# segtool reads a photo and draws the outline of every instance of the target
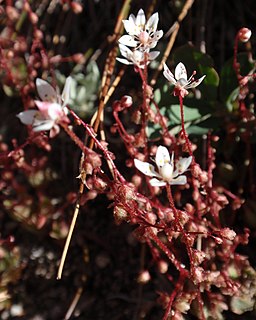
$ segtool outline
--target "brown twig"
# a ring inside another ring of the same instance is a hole
[[[116,55],[117,55],[117,49],[115,46],[110,52],[106,63],[104,72],[105,78],[103,75],[102,88],[100,98],[100,103],[99,103],[97,116],[93,127],[93,131],[97,133],[101,119],[101,115],[104,109],[105,103],[105,99],[108,93],[110,85],[111,77],[114,68]],[[65,244],[60,263],[58,270],[57,279],[61,279],[64,265],[69,246],[80,208],[80,200],[82,195],[84,191],[84,184],[86,173],[82,170],[80,174],[81,178],[77,199],[73,216],[72,221]],[[121,32],[122,28],[122,21],[128,13],[131,0],[125,0],[116,24],[112,38],[112,42],[115,42],[119,33]],[[89,148],[93,148],[95,142],[95,138],[90,140]],[[107,159],[111,162],[112,160]]]

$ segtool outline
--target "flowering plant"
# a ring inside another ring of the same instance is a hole
[[[254,35],[249,28],[250,23],[233,34],[234,28],[220,28],[222,35],[216,34],[215,22],[222,26],[228,25],[228,14],[218,15],[214,6],[206,6],[203,1],[198,2],[189,19],[185,18],[195,1],[154,2],[134,15],[129,13],[139,3],[128,0],[116,3],[112,1],[92,1],[85,7],[78,1],[8,1],[0,6],[2,31],[0,37],[1,108],[0,161],[1,168],[0,187],[0,318],[84,319],[117,318],[180,319],[222,320],[243,317],[254,319],[256,295],[256,272],[254,267],[255,213],[255,162],[253,157],[255,148],[255,82]],[[234,5],[231,16],[242,16],[244,21],[251,10],[237,11]],[[224,64],[232,48],[228,47],[232,36],[234,40],[233,57]],[[203,23],[212,16],[215,23]],[[115,61],[135,67],[127,68]],[[56,83],[64,87],[61,94]],[[175,66],[173,74],[167,66]],[[190,43],[180,47],[181,41]],[[188,78],[187,71],[192,71],[192,76]]]

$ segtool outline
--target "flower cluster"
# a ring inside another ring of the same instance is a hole
[[[65,84],[63,91],[61,95],[46,81],[38,78],[36,81],[36,86],[38,94],[42,101],[34,100],[38,110],[29,110],[22,112],[20,112],[17,116],[23,124],[32,126],[33,131],[37,132],[42,131],[50,131],[50,137],[54,137],[55,135],[59,133],[59,129],[58,122],[62,121],[68,123],[69,121],[67,117],[67,110],[66,106],[69,100],[70,92],[70,87],[72,79],[71,77],[68,77]]]
[[[155,177],[150,180],[150,184],[153,186],[159,186],[157,187],[165,186],[167,183],[171,185],[185,185],[187,182],[187,178],[185,175],[181,175],[187,170],[191,163],[193,157],[189,156],[188,158],[182,158],[176,162],[174,171],[174,153],[172,153],[171,157],[166,147],[162,146],[159,146],[156,153],[155,160],[156,165],[158,170],[158,173],[155,169],[154,166],[146,162],[143,162],[137,159],[134,160],[135,167],[144,174],[150,177]]]
[[[128,20],[123,20],[124,27],[128,35],[123,35],[119,40],[119,46],[121,54],[124,58],[117,58],[118,61],[125,64],[133,64],[141,68],[142,68],[159,55],[159,51],[154,51],[150,52],[150,49],[155,48],[159,39],[164,35],[162,30],[157,31],[157,27],[159,19],[158,13],[154,13],[146,22],[145,12],[141,9],[140,9],[136,17],[132,14],[130,15]],[[132,50],[128,48],[130,46]]]

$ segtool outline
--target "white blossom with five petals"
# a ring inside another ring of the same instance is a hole
[[[166,147],[162,146],[158,146],[155,158],[155,162],[157,167],[157,172],[154,166],[149,163],[141,161],[137,159],[134,160],[135,167],[144,174],[150,177],[154,177],[150,181],[151,186],[159,186],[157,187],[165,186],[167,183],[171,185],[185,185],[187,182],[187,177],[183,173],[187,170],[191,163],[193,157],[189,156],[188,158],[182,158],[176,162],[174,171],[174,153],[172,153],[171,157]]]
[[[71,77],[67,77],[65,85],[63,91],[61,95],[46,81],[42,79],[36,79],[36,86],[38,94],[42,101],[34,100],[38,110],[29,110],[22,112],[20,112],[17,116],[23,124],[32,126],[33,131],[37,132],[42,131],[50,131],[50,137],[54,137],[59,131],[58,121],[63,121],[67,123],[69,122],[67,115],[67,110],[66,106],[68,102],[70,93],[70,87],[72,79]]]
[[[163,74],[168,81],[175,86],[174,93],[175,96],[181,95],[184,98],[188,93],[187,89],[194,88],[198,86],[204,79],[206,75],[202,76],[202,77],[196,80],[194,79],[195,71],[192,75],[188,80],[186,68],[182,62],[181,62],[176,66],[175,71],[175,75],[172,74],[172,73],[169,69],[165,63],[164,66],[164,70]]]
[[[159,20],[159,16],[157,12],[155,13],[146,21],[145,12],[140,8],[136,17],[132,13],[127,20],[123,20],[124,27],[128,34],[129,35],[124,35],[119,39],[119,43],[130,47],[139,48],[142,50],[146,50],[154,48],[157,44],[158,40],[164,35],[162,30],[157,31],[157,27]]]

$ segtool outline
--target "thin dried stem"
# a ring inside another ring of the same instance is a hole
[[[80,286],[77,290],[73,300],[64,318],[64,320],[69,320],[73,313],[81,297],[83,290],[82,286],[81,288]]]
[[[103,81],[102,84],[103,86],[100,97],[100,103],[98,109],[97,115],[95,121],[92,132],[87,125],[86,127],[87,131],[92,139],[90,143],[89,148],[93,148],[95,141],[94,132],[97,132],[101,119],[103,110],[106,102],[105,101],[109,89],[111,77],[114,68],[116,55],[117,55],[117,49],[115,46],[110,52],[105,67],[104,74],[106,74],[106,78],[103,77]],[[57,279],[61,279],[63,269],[66,257],[72,236],[80,208],[80,200],[82,195],[84,191],[84,183],[86,176],[85,170],[81,170],[81,179],[76,203],[71,225],[68,234],[62,255],[60,264],[58,270]],[[112,41],[116,41],[118,34],[121,33],[122,27],[122,21],[128,13],[131,0],[125,0],[120,14],[117,21],[114,31],[114,35]],[[109,166],[112,168],[111,173],[113,169],[113,175],[117,174],[117,171],[110,156],[105,152]],[[124,179],[119,173],[119,178]],[[79,122],[80,119],[76,117]]]

